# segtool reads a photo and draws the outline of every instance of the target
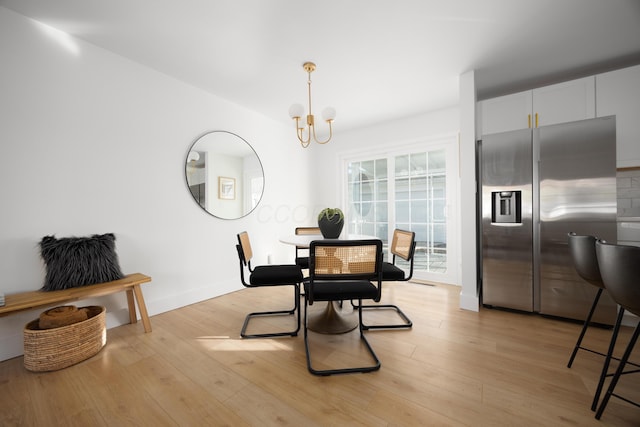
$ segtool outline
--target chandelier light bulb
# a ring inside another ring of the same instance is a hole
[[[304,107],[300,104],[293,104],[289,109],[289,116],[293,119],[299,118],[297,119],[299,119],[303,117],[305,112],[304,111]]]
[[[326,107],[322,112],[322,117],[324,121],[329,122],[334,120],[336,116],[336,110],[332,107]]]

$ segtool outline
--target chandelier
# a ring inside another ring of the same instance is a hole
[[[311,109],[311,73],[315,70],[316,66],[313,62],[305,62],[302,67],[308,74],[308,113],[306,116],[306,123],[301,120],[305,112],[304,107],[300,104],[294,104],[290,107],[289,112],[290,117],[295,120],[296,130],[297,136],[303,148],[308,147],[313,139],[316,143],[324,144],[330,141],[332,137],[332,123],[336,116],[336,112],[334,108],[330,107],[325,108],[322,112],[322,119],[327,122],[329,126],[329,137],[323,141],[317,139],[315,125],[315,119]]]

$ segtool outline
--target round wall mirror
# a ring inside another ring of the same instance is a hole
[[[201,136],[193,143],[188,152],[185,167],[187,185],[195,201],[208,213],[218,218],[225,219],[237,219],[247,215],[256,208],[262,197],[264,185],[264,175],[262,165],[255,151],[247,141],[235,134],[225,131],[211,131]]]

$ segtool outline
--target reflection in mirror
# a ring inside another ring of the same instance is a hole
[[[223,219],[236,219],[245,216],[255,209],[262,197],[264,184],[264,177],[262,165],[255,151],[246,141],[237,135],[226,131],[211,131],[198,138],[192,145],[187,155],[185,168],[187,185],[195,201],[206,211],[216,217]]]

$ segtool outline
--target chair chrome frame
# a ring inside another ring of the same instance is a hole
[[[392,240],[390,251],[392,255],[392,262],[383,262],[382,273],[382,281],[408,281],[413,277],[414,263],[414,256],[416,244],[415,239],[415,232],[395,229]],[[362,308],[366,310],[379,309],[383,309],[394,310],[402,320],[402,323],[396,324],[385,324],[371,325],[363,324],[364,330],[379,329],[408,329],[412,328],[412,322],[409,318],[397,305],[391,304],[376,304],[374,305],[364,305]],[[404,260],[410,262],[410,270],[408,275],[401,269],[395,266],[396,256]],[[385,276],[386,271],[393,270],[395,274],[401,274],[401,277],[393,277]],[[357,306],[352,302],[353,307]]]
[[[269,286],[293,286],[294,290],[294,304],[291,309],[254,312],[249,313],[245,318],[240,334],[242,338],[263,338],[287,336],[297,336],[300,329],[301,317],[299,308],[300,302],[300,289],[299,285],[302,281],[302,273],[299,267],[295,265],[271,265],[252,267],[251,262],[253,254],[247,231],[237,234],[238,242],[236,246],[240,264],[240,276],[242,284],[247,288],[251,288]],[[293,315],[297,312],[297,325],[295,329],[290,331],[262,333],[256,334],[247,334],[246,331],[251,319],[255,317],[264,316]],[[258,275],[263,272],[267,273],[268,279],[257,279]],[[245,267],[249,272],[249,283],[245,279]],[[283,271],[285,274],[278,274]]]
[[[331,240],[327,239],[310,242],[310,261],[309,276],[304,283],[305,290],[304,331],[304,339],[308,370],[313,374],[325,376],[337,374],[373,372],[380,369],[381,365],[380,361],[364,334],[362,319],[362,299],[380,300],[382,281],[382,242],[378,239],[352,240]],[[356,367],[329,369],[319,369],[314,367],[312,363],[308,336],[309,332],[307,325],[308,313],[308,307],[316,301],[327,301],[331,304],[335,301],[346,300],[359,300],[357,307],[358,313],[358,329],[359,337],[373,360],[373,364]]]

